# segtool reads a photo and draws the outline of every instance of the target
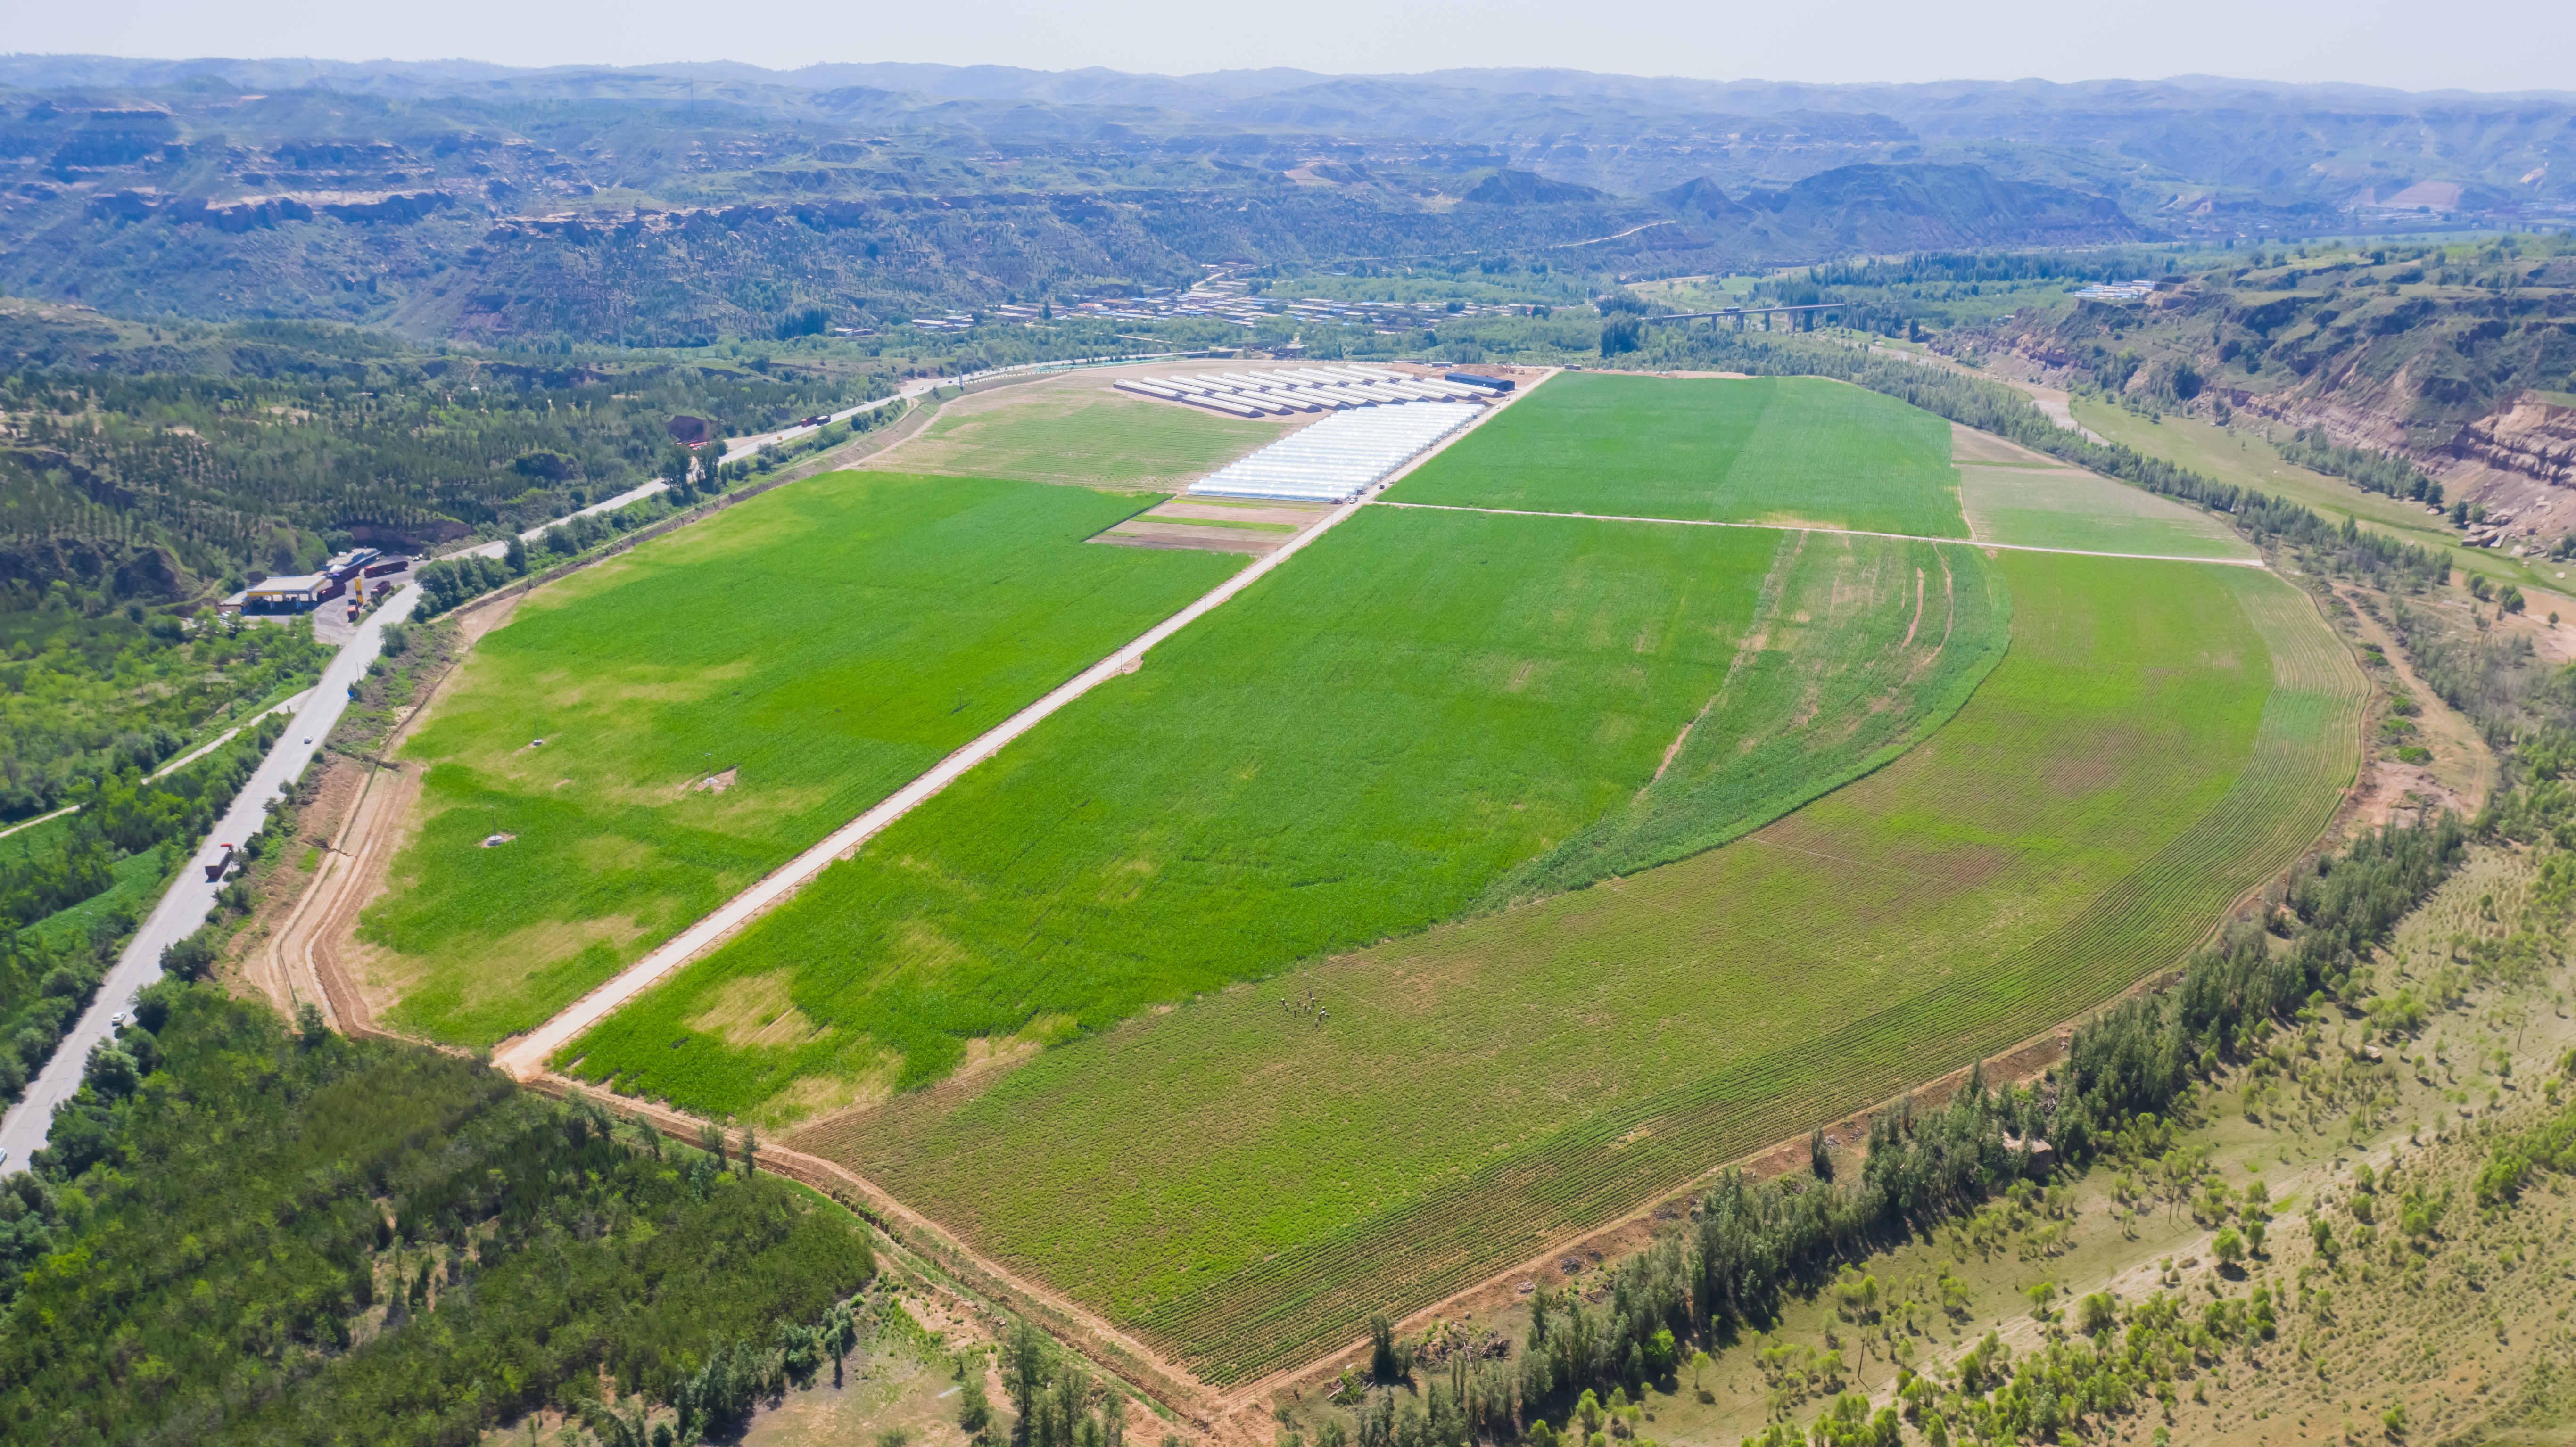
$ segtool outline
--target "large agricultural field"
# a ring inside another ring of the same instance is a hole
[[[1713,521],[1806,524],[1928,537],[1968,537],[1950,463],[1949,424],[1893,399],[1837,382],[1815,378],[1681,379],[1571,373],[1558,375],[1479,431],[1472,446],[1452,449],[1388,491],[1390,501]]]
[[[1006,481],[843,473],[785,487],[536,592],[478,650],[405,756],[426,766],[419,828],[364,926],[377,982],[400,991],[393,1022],[446,1041],[483,1046],[532,1025],[973,737],[1226,577],[1240,558],[1087,546],[1084,539],[1160,498]]]
[[[2206,517],[1838,383],[1566,375],[1543,384],[1219,606],[945,787],[746,928],[599,1022],[553,1058],[571,1076],[745,1124],[862,1173],[1005,1267],[1060,1290],[1216,1386],[1243,1383],[1342,1347],[1371,1312],[1419,1310],[1759,1148],[2029,1037],[2171,964],[2319,835],[2355,774],[2366,682],[2307,598]],[[1143,500],[1031,485],[871,476],[937,518],[855,573],[907,578],[909,616],[938,613],[962,566],[988,599],[1043,595],[1045,626],[1011,625],[1024,647],[1117,616],[1021,678],[1024,701],[1226,574],[1234,559],[1081,545]],[[415,881],[371,921],[380,939],[466,937],[474,892],[508,893],[470,839],[507,826],[462,791],[494,775],[512,808],[552,803],[560,755],[530,756],[528,698],[581,699],[597,634],[636,603],[563,621],[629,587],[717,589],[723,554],[599,575],[485,641],[520,640],[421,739],[480,761],[430,782],[447,911],[433,918]],[[613,835],[595,808],[549,847],[588,869],[537,929],[470,939],[400,1009],[458,1039],[516,1030],[750,881],[748,866],[690,893],[694,839]],[[736,831],[780,857],[881,797],[945,746],[867,775],[808,750],[796,805]],[[611,755],[632,761],[732,724],[730,699],[666,697],[672,678],[643,671],[619,694],[654,692]],[[829,627],[739,645],[797,689],[853,632],[848,612]],[[491,965],[576,919],[578,958],[520,977]],[[629,886],[588,862],[631,838],[669,854]],[[926,713],[955,660],[866,693]],[[748,586],[785,591],[803,555],[771,538]],[[1105,560],[1192,558],[1202,571],[1128,575]],[[1007,564],[964,566],[1043,513]],[[1008,711],[998,699],[941,735],[951,747]],[[700,807],[696,768],[682,756],[671,797]],[[986,438],[1035,425],[995,404]],[[936,512],[983,487],[990,513]],[[1069,609],[1061,590],[1134,604]],[[612,884],[646,902],[588,905]]]
[[[1420,1308],[1748,1151],[2014,1043],[2175,960],[2235,897],[2286,863],[2321,830],[2355,769],[2363,679],[2303,596],[2258,570],[2021,553],[1998,561],[2015,601],[2013,648],[1951,724],[1892,764],[1737,843],[1608,884],[1344,955],[1044,1054],[1006,1074],[927,1091],[808,1129],[793,1143],[860,1168],[1006,1265],[1051,1281],[1221,1384],[1244,1381],[1344,1344],[1371,1310]]]
[[[707,1110],[753,1114],[798,1079],[824,1073],[913,1085],[946,1075],[972,1042],[1053,1036],[1442,919],[1468,904],[1494,875],[1584,826],[1641,783],[1738,645],[1780,539],[1771,533],[1370,509],[1147,658],[1141,673],[1106,684],[817,880],[801,897],[576,1044],[580,1073]]]

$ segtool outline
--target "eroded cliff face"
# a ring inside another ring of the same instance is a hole
[[[2463,428],[2449,450],[2460,466],[2525,477],[2559,488],[2576,488],[2576,403],[2555,401],[2537,393],[2526,392],[2508,402],[2502,409]]]
[[[2459,425],[2440,446],[2426,446],[2407,420],[2414,399],[2402,375],[2374,388],[2353,388],[2322,396],[2300,393],[2266,395],[2238,392],[2225,398],[2242,419],[2258,418],[2282,430],[2320,429],[2335,442],[2403,455],[2441,483],[2446,497],[2470,502],[2484,509],[2488,522],[2468,528],[2465,541],[2509,550],[2530,549],[2576,532],[2576,407],[2527,390],[2510,397],[2492,412]]]

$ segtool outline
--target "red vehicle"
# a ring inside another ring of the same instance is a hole
[[[211,863],[205,864],[205,876],[208,882],[219,882],[233,857],[235,846],[230,843],[219,843],[216,847],[219,852]]]

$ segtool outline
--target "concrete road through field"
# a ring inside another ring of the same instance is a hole
[[[552,1054],[634,997],[795,892],[837,858],[845,856],[978,763],[1097,685],[1139,663],[1147,650],[1238,593],[1358,510],[1360,503],[1342,505],[1285,546],[1244,568],[1179,612],[955,752],[874,807],[779,868],[530,1033],[503,1043],[493,1056],[495,1066],[524,1081],[543,1073]]]
[[[94,997],[25,1094],[0,1123],[0,1148],[7,1152],[0,1176],[24,1170],[30,1154],[45,1145],[55,1109],[77,1093],[91,1050],[113,1034],[112,1017],[131,1010],[134,996],[159,977],[161,951],[204,925],[214,908],[219,884],[206,880],[204,868],[219,841],[236,843],[259,831],[280,791],[301,774],[346,709],[350,689],[380,654],[384,625],[406,619],[420,596],[418,588],[406,585],[369,617],[328,665],[280,739],[244,785],[211,834],[164,892],[116,961]]]
[[[544,1074],[554,1053],[649,987],[713,947],[792,894],[839,857],[847,855],[980,762],[1089,690],[1139,664],[1148,650],[1251,585],[1368,504],[1356,501],[1342,504],[1274,552],[1260,558],[1172,616],[954,753],[819,843],[812,846],[529,1033],[503,1042],[493,1055],[494,1065],[522,1081]],[[1470,434],[1528,389],[1488,409],[1372,486],[1381,491]]]

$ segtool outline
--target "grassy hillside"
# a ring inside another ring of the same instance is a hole
[[[1720,521],[1807,523],[1922,536],[1967,537],[1949,458],[1948,427],[1937,418],[1880,395],[1822,379],[1684,380],[1578,373],[1558,375],[1388,491],[1393,501]]]
[[[2567,590],[2565,561],[2517,558],[2504,549],[2462,547],[2459,531],[2416,504],[2365,491],[2344,480],[2291,463],[2253,427],[2223,427],[2187,415],[2169,414],[2153,420],[2093,398],[2078,397],[2070,407],[2077,420],[2109,440],[2226,482],[2283,496],[2339,522],[2346,517],[2369,532],[2433,550],[2458,572],[2528,589]]]
[[[536,593],[482,643],[406,756],[426,766],[419,833],[393,866],[394,891],[368,915],[364,937],[383,948],[376,974],[404,994],[396,1019],[440,1038],[481,1045],[531,1025],[965,742],[1151,625],[1240,566],[1233,557],[1086,546],[1083,539],[1158,499],[1025,483],[850,473],[784,487]],[[500,848],[475,847],[495,833],[516,836]]]
[[[2576,242],[2536,235],[2350,250],[2334,245],[2232,259],[2141,305],[2082,305],[2059,311],[2023,314],[1995,326],[1998,341],[2093,384],[2157,406],[2208,411],[2214,399],[2280,418],[2336,407],[2382,419],[2379,440],[2431,458],[2458,444],[2464,427],[2523,389],[2565,390],[2576,375],[2576,345],[2563,322],[2576,302]]]
[[[799,1146],[851,1161],[1008,1264],[1052,1281],[1220,1381],[1239,1382],[1354,1337],[1371,1310],[1409,1311],[1528,1255],[1555,1232],[1610,1219],[1720,1162],[2004,1046],[2181,958],[2234,895],[2288,861],[2321,827],[2354,769],[2362,679],[2302,596],[2252,570],[2011,554],[1999,561],[2014,598],[2014,647],[1951,725],[1889,766],[1736,844],[1605,886],[1361,951],[1046,1054],[979,1088],[916,1094],[797,1136]]]

